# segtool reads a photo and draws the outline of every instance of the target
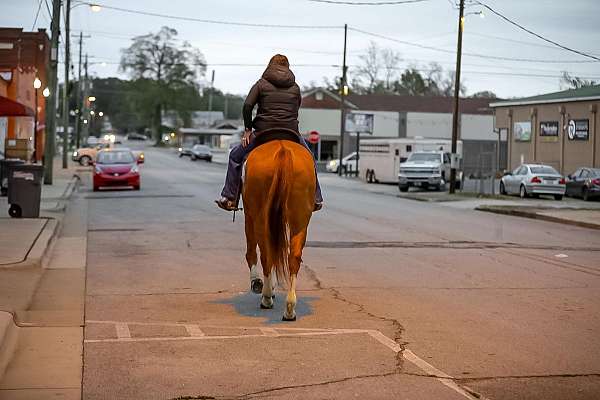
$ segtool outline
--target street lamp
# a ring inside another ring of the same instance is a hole
[[[50,95],[50,90],[46,87],[43,91],[42,93],[45,98],[49,97]]]
[[[37,77],[36,77],[33,83],[33,86],[35,90],[35,101],[34,124],[33,134],[32,139],[33,137],[34,160],[35,162],[36,152],[36,140],[38,121],[38,89],[40,89],[42,84],[41,80]]]
[[[93,110],[91,110],[90,113],[91,116],[94,116],[95,115],[95,111]]]
[[[96,101],[96,97],[94,96],[89,96],[88,99],[89,102],[94,102]]]
[[[98,114],[99,117],[103,117],[104,115],[104,114],[101,110]]]

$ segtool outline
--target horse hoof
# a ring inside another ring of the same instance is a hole
[[[261,301],[260,306],[260,308],[263,309],[272,309],[273,307],[273,305],[269,306],[265,306]]]
[[[261,294],[263,289],[263,283],[261,279],[259,278],[255,279],[254,278],[251,282],[251,290],[252,292],[257,294]]]
[[[295,315],[291,318],[288,317],[284,315],[283,314],[282,321],[296,321],[296,317]]]

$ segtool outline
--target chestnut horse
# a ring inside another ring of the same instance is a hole
[[[278,282],[287,282],[288,290],[283,320],[292,321],[296,319],[296,281],[302,259],[302,252],[306,242],[307,230],[314,206],[316,179],[312,154],[299,144],[288,140],[274,140],[263,144],[251,151],[246,163],[245,178],[242,192],[245,218],[245,230],[247,245],[246,260],[250,269],[251,287],[255,293],[262,293],[260,307],[269,309],[273,307],[274,271]],[[263,271],[264,285],[257,272],[257,245],[260,250],[260,259]]]

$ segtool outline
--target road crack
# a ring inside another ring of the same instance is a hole
[[[365,309],[367,308],[362,304],[350,300],[343,296],[341,292],[338,288],[331,287],[325,288],[314,270],[305,264],[304,263],[304,268],[309,278],[314,282],[317,289],[322,290],[326,290],[330,292],[335,300],[345,303],[356,308],[358,313],[362,313],[373,319],[379,320],[392,325],[394,333],[393,340],[399,345],[401,350],[396,353],[396,373],[401,373],[404,365],[404,360],[403,353],[408,342],[404,341],[402,338],[404,328],[397,319],[377,315]]]

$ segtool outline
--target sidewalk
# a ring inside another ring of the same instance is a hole
[[[54,185],[43,185],[40,209],[40,218],[30,219],[15,219],[9,217],[7,197],[0,197],[0,380],[17,346],[20,321],[31,305],[44,273],[44,269],[49,262],[53,245],[59,232],[69,198],[78,185],[75,166],[62,170],[59,159],[55,159]]]
[[[600,209],[568,208],[567,207],[561,208],[555,207],[549,208],[525,206],[521,206],[509,205],[505,206],[493,205],[482,205],[475,208],[477,210],[500,214],[509,215],[542,220],[600,230]]]

